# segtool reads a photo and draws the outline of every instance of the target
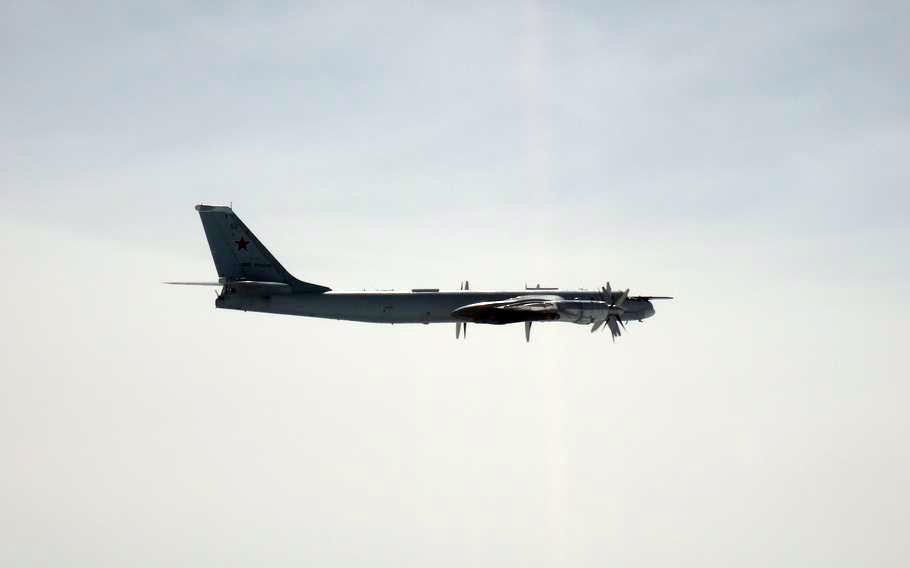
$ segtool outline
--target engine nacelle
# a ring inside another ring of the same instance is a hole
[[[585,300],[564,300],[555,302],[556,309],[559,316],[559,320],[584,325],[590,324],[596,321],[606,320],[611,311],[606,302]],[[613,309],[613,313],[617,315],[622,312]]]

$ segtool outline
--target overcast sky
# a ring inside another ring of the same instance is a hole
[[[0,8],[0,255],[8,262],[0,292],[0,562],[5,566],[605,566],[906,566],[910,560],[910,425],[906,321],[910,318],[910,96],[907,2],[530,2],[241,4],[165,2],[4,2]],[[537,325],[529,345],[520,326],[471,326],[467,341],[454,341],[454,325],[386,326],[214,310],[212,290],[166,288],[161,280],[209,280],[215,274],[194,203],[233,204],[237,212],[296,277],[338,289],[434,287],[513,288],[528,284],[594,288],[607,281],[637,293],[677,296],[615,343],[578,325]]]

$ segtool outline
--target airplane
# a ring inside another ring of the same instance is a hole
[[[651,300],[673,299],[665,296],[629,296],[629,290],[614,291],[609,283],[597,290],[563,290],[539,286],[517,290],[482,291],[470,289],[469,281],[462,282],[458,290],[442,290],[435,288],[419,288],[395,291],[335,291],[328,287],[299,280],[289,273],[229,207],[199,204],[195,208],[200,216],[218,276],[217,282],[166,282],[166,284],[213,286],[221,287],[214,304],[217,308],[375,323],[455,323],[455,338],[467,337],[467,323],[498,325],[524,323],[525,339],[529,342],[532,323],[558,321],[591,326],[591,333],[608,328],[615,343],[628,321],[641,321],[656,314]]]

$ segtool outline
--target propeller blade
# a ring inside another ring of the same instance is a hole
[[[525,324],[525,330],[526,342],[530,342],[530,335],[532,322],[530,321],[526,321]]]
[[[460,338],[460,337],[462,322],[456,322],[456,339]]]
[[[469,290],[469,281],[465,281],[464,284],[464,290]]]
[[[607,324],[610,329],[612,337],[614,342],[616,337],[621,335],[621,332],[617,324],[617,318],[614,316],[610,316],[607,321]]]
[[[600,329],[603,324],[604,324],[605,320],[598,320],[596,321],[595,321],[591,329],[591,333],[593,333]]]
[[[467,336],[467,322],[463,322],[462,327],[463,325],[463,336],[465,340]]]
[[[617,319],[617,320],[624,331],[625,329],[626,331],[626,327],[622,319],[618,318]]]
[[[628,297],[629,291],[629,289],[625,289],[627,290],[623,291],[615,304],[616,307],[621,307]]]
[[[609,281],[608,281],[604,290],[605,299],[604,301],[608,303],[612,303],[612,291],[611,286]]]

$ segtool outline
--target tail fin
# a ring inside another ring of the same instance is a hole
[[[293,291],[320,293],[330,290],[330,288],[297,280],[285,269],[236,215],[230,207],[221,206],[197,205],[195,208],[199,213],[218,275],[222,280],[233,281],[246,280],[262,282],[277,282],[289,285]]]

